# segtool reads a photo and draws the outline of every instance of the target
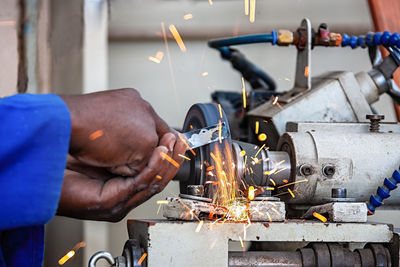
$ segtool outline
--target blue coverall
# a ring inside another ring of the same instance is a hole
[[[44,247],[44,226],[55,214],[60,194],[68,150],[71,128],[70,114],[66,105],[61,98],[55,95],[36,95],[22,94],[0,99],[0,235],[0,266],[42,266]]]

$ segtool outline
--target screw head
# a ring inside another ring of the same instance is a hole
[[[325,176],[330,177],[334,175],[335,173],[335,166],[330,164],[328,164],[324,166],[323,165],[322,172],[324,175]]]
[[[304,176],[308,176],[312,174],[313,172],[313,167],[309,164],[302,164],[299,169],[300,174]]]
[[[366,119],[371,120],[371,121],[374,120],[384,120],[385,116],[384,115],[374,114],[368,114],[370,115],[366,115]]]

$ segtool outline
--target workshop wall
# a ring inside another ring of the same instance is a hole
[[[212,6],[206,1],[156,1],[120,0],[111,2],[109,56],[109,88],[133,87],[139,90],[143,98],[150,102],[158,113],[172,126],[177,128],[181,127],[187,111],[193,103],[210,102],[210,93],[216,90],[241,91],[241,76],[231,68],[229,63],[223,62],[217,52],[207,47],[206,41],[217,36],[230,36],[234,33],[244,34],[257,32],[262,33],[279,28],[296,29],[302,17],[308,17],[316,28],[322,21],[331,25],[331,29],[356,34],[361,34],[373,29],[372,21],[368,9],[367,1],[361,0],[347,1],[309,0],[305,1],[284,0],[257,1],[256,18],[253,24],[249,22],[249,18],[244,15],[243,1],[214,1]],[[271,45],[260,44],[240,47],[241,51],[251,60],[268,72],[276,80],[279,90],[287,90],[293,86],[296,54],[295,48],[272,47]],[[367,50],[346,48],[316,48],[312,55],[312,75],[317,75],[330,70],[367,71],[371,68]],[[164,191],[133,211],[122,222],[109,225],[109,250],[118,256],[127,237],[126,219],[137,218],[161,218],[161,214],[157,214],[157,201],[173,194],[178,195],[178,183],[172,182]],[[174,24],[180,32],[187,49],[185,53],[181,51],[173,39],[168,38],[169,57],[161,35],[161,21],[165,23],[167,32],[169,24]],[[386,95],[374,107],[390,121],[395,121],[391,100]],[[374,216],[373,221],[383,221],[390,214],[391,222],[400,225],[400,217],[397,212],[386,212]],[[162,51],[165,55],[159,64],[150,61],[147,57],[156,55],[157,51]],[[191,20],[185,21],[182,17],[188,13],[194,14]]]

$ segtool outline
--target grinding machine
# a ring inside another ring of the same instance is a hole
[[[363,266],[399,266],[399,236],[391,224],[367,222],[367,216],[374,214],[376,208],[399,209],[400,193],[395,190],[400,180],[399,166],[400,162],[400,124],[386,123],[383,116],[376,114],[370,105],[378,100],[381,94],[388,93],[396,103],[400,102],[400,92],[393,80],[393,73],[400,64],[400,35],[396,33],[370,33],[358,37],[330,32],[326,24],[313,31],[309,19],[304,19],[296,32],[282,30],[268,34],[235,37],[210,41],[209,46],[221,52],[222,59],[230,61],[253,88],[245,95],[235,92],[215,92],[212,96],[214,103],[194,104],[187,113],[182,132],[191,132],[193,138],[202,134],[201,129],[217,129],[209,135],[210,140],[217,136],[214,141],[194,148],[191,138],[187,140],[190,147],[185,155],[190,159],[184,162],[175,178],[180,184],[180,195],[168,198],[163,208],[164,220],[128,220],[129,239],[125,245],[122,256],[114,257],[109,252],[99,252],[92,257],[89,266],[95,266],[99,259],[104,258],[113,266],[302,266]],[[282,46],[293,45],[297,46],[297,62],[294,89],[281,93],[276,92],[274,80],[230,46],[263,42]],[[368,72],[331,72],[311,79],[311,49],[316,46],[346,46],[368,48],[373,68]],[[237,188],[239,194],[235,201],[244,204],[235,206],[235,211],[217,204],[215,200],[221,190],[213,169],[219,164],[225,166],[235,178],[236,187],[229,183],[221,186]],[[385,47],[391,54],[384,59],[379,58],[379,46]],[[233,219],[238,207],[242,207],[243,218]],[[236,244],[242,245],[239,252],[229,248]]]

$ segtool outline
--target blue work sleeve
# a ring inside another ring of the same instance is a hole
[[[71,128],[70,114],[66,105],[58,95],[38,95],[22,94],[0,99],[0,224],[0,230],[13,229],[27,226],[42,225],[48,222],[55,214],[60,194],[68,150]]]

